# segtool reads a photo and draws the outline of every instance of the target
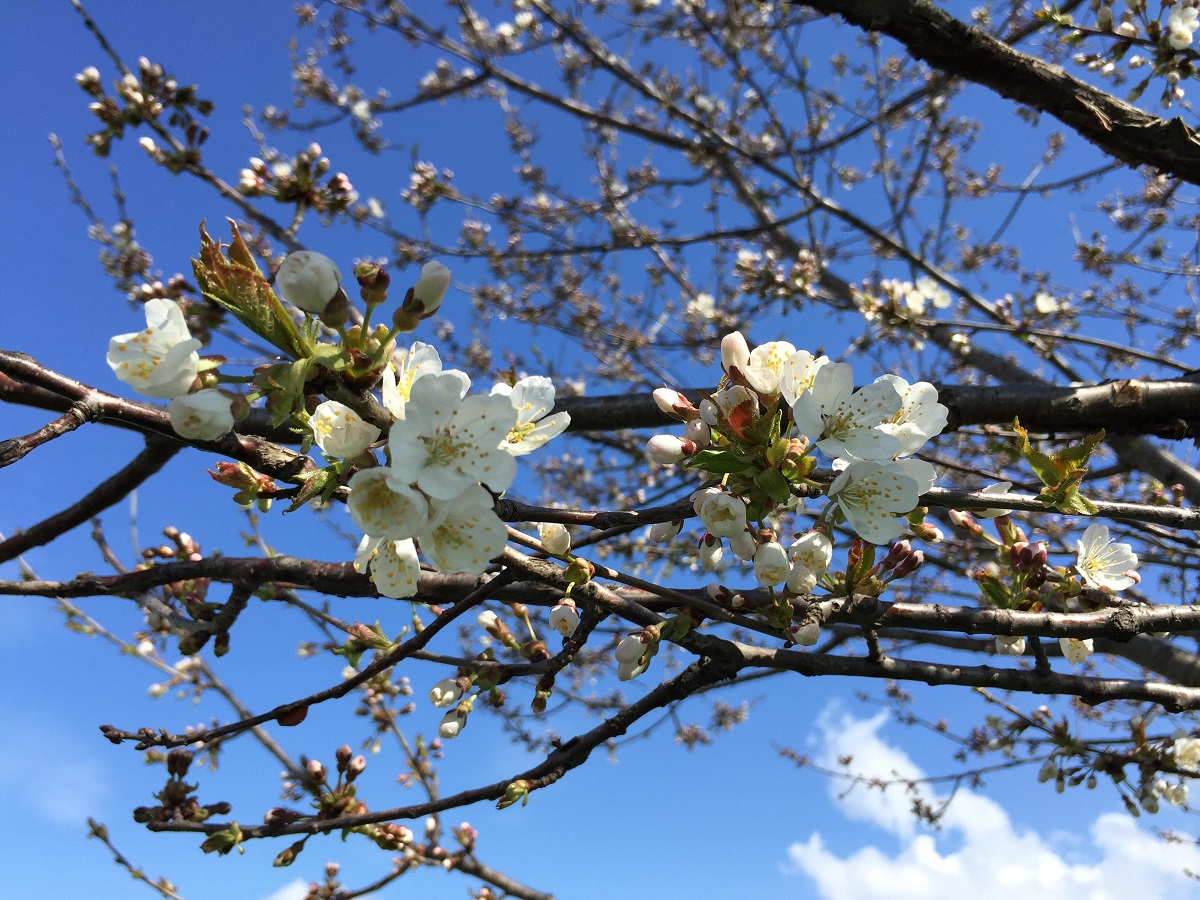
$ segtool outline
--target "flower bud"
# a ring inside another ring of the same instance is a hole
[[[421,318],[426,318],[432,315],[439,309],[451,281],[451,271],[438,261],[431,261],[423,266],[420,277],[412,289],[412,299],[421,305],[416,314]]]
[[[793,642],[799,645],[806,646],[813,646],[818,642],[821,632],[820,624],[815,621],[808,621],[802,624],[789,627],[788,632]]]
[[[649,539],[657,543],[665,543],[670,541],[681,531],[683,524],[683,520],[675,520],[677,521],[656,523],[650,526],[648,533]]]
[[[287,300],[303,311],[315,314],[322,313],[337,293],[340,283],[340,271],[331,259],[314,251],[301,250],[287,255],[276,274],[276,285]]]
[[[565,556],[571,549],[571,534],[563,524],[557,523],[538,523],[538,529],[540,541],[547,552],[555,556]]]
[[[711,427],[697,417],[685,425],[684,433],[685,439],[695,444],[698,449],[702,449],[710,445],[712,438]]]
[[[744,561],[749,561],[753,559],[757,550],[757,541],[754,535],[747,531],[743,531],[729,539],[732,552],[737,556]]]
[[[462,690],[456,679],[446,678],[436,683],[430,691],[429,696],[431,703],[437,708],[445,708],[456,704],[462,695]]]
[[[326,780],[326,771],[324,766],[319,760],[311,759],[306,764],[306,770],[313,781],[317,784],[323,784]]]
[[[728,374],[733,369],[744,371],[749,363],[750,351],[745,337],[739,332],[732,332],[721,339],[721,364],[724,371]]]
[[[698,555],[699,561],[705,572],[714,572],[722,557],[723,551],[721,540],[713,535],[706,533],[700,540],[698,548]]]
[[[665,465],[679,462],[695,453],[697,448],[693,441],[681,439],[672,435],[664,434],[659,434],[651,437],[647,443],[646,448],[649,455],[655,462]]]
[[[655,403],[662,412],[680,421],[685,422],[695,419],[698,413],[696,408],[689,399],[677,390],[666,388],[660,388],[653,391],[652,395]]]

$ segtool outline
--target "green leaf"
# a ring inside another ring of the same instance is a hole
[[[752,467],[751,463],[738,459],[728,450],[701,450],[687,460],[686,465],[715,474],[732,474],[744,472]]]
[[[755,483],[769,496],[778,503],[785,503],[791,498],[790,485],[778,469],[770,468],[761,471],[754,476]]]
[[[1105,436],[1105,432],[1102,428],[1100,431],[1083,439],[1080,444],[1069,446],[1056,454],[1057,458],[1078,468],[1085,467],[1090,460],[1090,455],[1095,447]]]
[[[283,513],[289,513],[318,498],[325,499],[341,485],[331,468],[323,468],[311,473],[301,473],[304,480],[299,492],[293,497],[291,504]]]
[[[313,349],[310,343],[302,337],[294,322],[258,268],[251,252],[244,242],[236,225],[230,220],[233,238],[226,255],[221,254],[221,245],[209,236],[202,221],[200,228],[201,244],[199,259],[192,261],[194,275],[203,294],[228,310],[245,326],[293,359],[301,359],[312,355]]]

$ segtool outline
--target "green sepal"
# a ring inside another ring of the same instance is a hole
[[[302,336],[288,313],[259,269],[252,254],[242,238],[236,224],[230,220],[233,238],[225,256],[221,252],[221,245],[209,236],[202,221],[200,226],[201,248],[198,260],[191,261],[194,274],[203,295],[230,311],[242,324],[293,359],[301,359],[312,355],[312,345]]]

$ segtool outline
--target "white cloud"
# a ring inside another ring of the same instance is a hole
[[[299,878],[298,877],[271,894],[263,898],[263,900],[304,900],[308,893],[309,883]]]
[[[978,793],[961,788],[941,821],[940,834],[915,822],[904,787],[894,786],[883,792],[856,785],[838,804],[848,818],[877,826],[900,841],[894,854],[869,844],[842,857],[830,850],[819,831],[789,847],[790,870],[811,877],[822,900],[853,900],[885,896],[894,900],[961,900],[1008,900],[1016,895],[1026,900],[1076,898],[1083,900],[1113,900],[1135,896],[1146,898],[1188,895],[1195,887],[1182,870],[1200,871],[1200,848],[1167,844],[1124,813],[1103,813],[1091,824],[1089,837],[1040,832],[1018,826],[998,803]],[[878,738],[887,713],[863,720],[827,709],[820,719],[821,749],[815,756],[821,766],[836,767],[839,756],[854,755],[852,770],[883,777],[921,778],[923,771],[902,751]],[[841,793],[843,785],[831,782],[831,793]]]

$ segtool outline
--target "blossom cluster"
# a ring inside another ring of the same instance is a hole
[[[687,462],[711,473],[724,472],[722,479],[692,495],[694,509],[706,529],[699,548],[701,564],[711,571],[722,555],[722,539],[739,558],[752,562],[756,579],[765,586],[787,585],[794,594],[810,592],[832,559],[831,527],[843,520],[867,542],[886,545],[906,528],[902,517],[917,507],[919,497],[933,485],[933,467],[911,457],[946,425],[947,409],[937,401],[937,390],[927,382],[910,383],[896,375],[885,375],[855,391],[852,367],[810,354],[785,341],[768,342],[751,350],[740,332],[722,339],[723,387],[696,405],[674,390],[660,389],[654,396],[661,409],[685,423],[684,438],[658,434],[648,441],[647,452],[659,463]],[[774,511],[798,508],[803,487],[822,490],[830,500],[817,529],[785,549],[768,530],[755,531],[751,523]],[[815,464],[815,449],[829,458],[837,474],[827,488],[808,478]],[[661,528],[654,537],[669,539],[671,532]]]
[[[390,598],[414,596],[419,572],[417,546],[437,570],[482,574],[489,560],[499,554],[507,540],[507,528],[493,510],[493,496],[508,489],[516,473],[516,457],[530,452],[565,429],[570,419],[566,413],[548,414],[554,403],[554,387],[547,377],[530,376],[512,385],[496,385],[488,395],[469,395],[470,379],[463,371],[444,370],[435,348],[417,341],[383,377],[382,403],[396,418],[387,437],[389,464],[360,470],[350,481],[349,511],[357,526],[365,532],[355,564],[361,571],[368,568],[379,591]]]
[[[327,399],[305,413],[303,393],[280,391],[287,416],[306,425],[334,474],[359,467],[349,482],[348,512],[364,534],[356,556],[355,567],[369,573],[380,594],[396,598],[414,596],[420,571],[418,548],[437,570],[479,575],[507,543],[507,528],[493,510],[495,496],[509,488],[517,472],[516,457],[528,454],[565,430],[570,421],[567,413],[550,414],[556,394],[549,378],[532,376],[494,386],[487,395],[470,395],[471,379],[459,370],[444,370],[436,348],[418,341],[405,351],[394,352],[396,332],[412,329],[437,311],[450,284],[450,271],[438,262],[429,262],[396,311],[393,329],[340,328],[344,347],[329,349],[325,358],[340,359],[347,381],[368,386],[379,383],[379,402],[394,420],[386,436],[387,463],[380,466],[372,450],[384,437],[382,429],[342,402]],[[191,336],[181,307],[171,299],[153,298],[145,302],[146,329],[112,338],[107,359],[117,377],[148,397],[168,400],[172,428],[187,439],[215,441],[234,429],[235,398],[217,389],[219,359],[201,360],[201,341]],[[346,299],[337,265],[327,257],[311,250],[289,254],[276,271],[275,289],[305,315],[306,334],[316,334],[311,316],[330,317]],[[386,296],[388,273],[375,263],[355,268],[369,314]],[[259,274],[244,265],[233,274],[247,280]],[[281,376],[263,382],[278,389]],[[259,325],[270,332],[271,322]]]

